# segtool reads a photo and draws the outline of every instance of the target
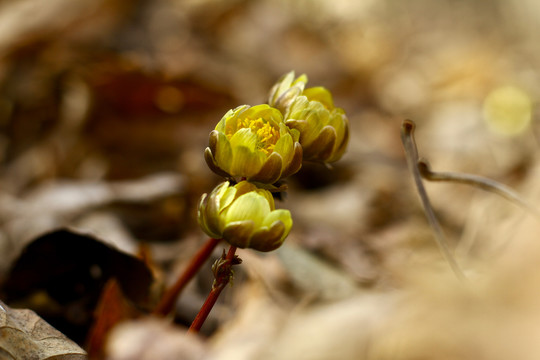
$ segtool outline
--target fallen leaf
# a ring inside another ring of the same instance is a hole
[[[32,308],[65,334],[79,343],[85,339],[88,328],[92,321],[92,314],[105,284],[110,278],[115,278],[126,297],[140,308],[150,308],[149,292],[153,279],[151,272],[142,261],[128,254],[121,252],[89,235],[74,232],[70,230],[62,229],[41,236],[27,246],[12,268],[2,288],[2,294],[5,301],[11,305],[15,302],[22,303],[23,307]],[[42,313],[37,308],[43,309]]]
[[[84,350],[46,322],[33,311],[25,309],[12,309],[0,300],[0,359],[27,359],[44,360],[48,359],[63,360],[79,360],[88,359]]]

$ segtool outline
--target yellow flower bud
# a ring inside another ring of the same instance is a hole
[[[331,93],[325,87],[315,87],[304,89],[308,77],[302,75],[294,80],[294,72],[290,72],[283,77],[273,88],[270,94],[269,103],[280,109],[284,115],[285,123],[290,129],[298,130],[300,134],[299,141],[303,148],[303,160],[320,161],[327,163],[339,160],[345,151],[348,143],[349,135],[349,121],[343,109],[334,107]]]
[[[292,71],[283,76],[271,89],[268,102],[273,107],[279,109],[282,113],[286,113],[292,102],[297,96],[301,95],[308,80],[307,76],[303,74],[294,80],[295,73]]]
[[[227,112],[210,134],[209,145],[205,151],[205,159],[209,167],[217,174],[228,177],[239,178],[267,184],[272,184],[283,178],[292,175],[300,169],[302,160],[302,148],[298,142],[299,134],[297,130],[291,130],[284,124],[282,115],[278,110],[267,105],[250,106],[244,105]]]
[[[289,210],[276,209],[272,195],[268,190],[258,188],[253,184],[246,181],[242,181],[231,187],[229,182],[220,183],[210,194],[204,194],[201,198],[198,210],[198,221],[203,231],[208,235],[214,238],[222,238],[232,245],[241,248],[250,248],[264,252],[276,249],[281,245],[289,233],[292,226],[292,220]]]

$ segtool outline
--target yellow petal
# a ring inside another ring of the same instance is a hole
[[[231,118],[235,114],[235,110],[233,109],[231,109],[224,115],[218,123],[215,128],[215,130],[219,132],[224,133],[226,132],[226,125],[227,119]]]
[[[225,192],[221,195],[219,204],[219,208],[218,210],[220,213],[226,208],[230,205],[235,198],[237,194],[237,190],[236,187],[228,187]]]
[[[291,71],[278,80],[278,81],[271,89],[268,101],[270,105],[279,109],[280,111],[285,112],[295,97],[300,95],[304,89],[305,85],[308,81],[307,75],[303,74],[294,80],[295,72]]]
[[[266,155],[261,151],[257,150],[253,151],[248,148],[244,146],[238,146],[233,149],[233,153],[231,165],[230,170],[230,174],[235,177],[244,177],[249,179],[260,171],[266,159]]]
[[[306,74],[301,74],[292,84],[292,86],[296,86],[302,84],[302,89],[307,82],[308,82],[308,78]]]
[[[225,114],[216,127],[216,131],[217,130],[225,134],[230,135],[236,132],[238,128],[238,124],[237,120],[244,112],[250,108],[250,105],[241,105],[234,109],[230,110]]]
[[[305,89],[303,93],[310,101],[317,101],[324,105],[328,109],[333,109],[334,105],[331,93],[327,89],[323,87],[310,87],[312,88]]]
[[[275,208],[274,199],[271,192],[265,189],[261,188],[257,188],[256,191],[259,195],[265,197],[269,205],[270,211],[273,211]]]
[[[229,224],[233,222],[247,220],[252,220],[254,223],[256,228],[259,227],[270,211],[270,206],[266,198],[254,192],[249,192],[237,198],[223,213],[225,217],[225,223]]]
[[[251,119],[257,119],[261,118],[270,123],[276,126],[283,121],[283,116],[281,112],[277,109],[266,104],[257,105],[252,107],[242,114],[242,116]]]
[[[270,92],[269,103],[269,104],[274,105],[278,98],[288,89],[289,89],[292,84],[295,75],[294,71],[290,71],[290,72],[282,76],[278,81],[272,88]]]
[[[280,221],[284,224],[285,228],[285,236],[288,234],[292,227],[293,223],[290,211],[283,209],[279,209],[269,212],[263,221],[262,226],[269,227],[273,225],[276,221]]]
[[[242,146],[247,148],[251,151],[255,151],[257,144],[257,136],[248,128],[242,128],[235,132],[233,136],[230,139],[230,144],[232,149]]]
[[[309,101],[306,96],[297,96],[292,103],[285,116],[285,119],[304,119],[309,103]]]

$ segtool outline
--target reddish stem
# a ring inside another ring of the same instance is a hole
[[[220,241],[221,239],[210,238],[193,257],[187,267],[172,287],[168,290],[167,290],[154,310],[154,314],[164,316],[170,313],[173,309],[179,295],[183,289],[195,275],[211,254]]]
[[[232,277],[232,271],[231,267],[236,264],[235,259],[236,246],[231,246],[228,251],[226,257],[221,259],[222,263],[217,265],[215,272],[215,280],[211,290],[207,298],[196,316],[189,329],[189,332],[199,332],[201,328],[217,300],[222,291],[230,281]]]

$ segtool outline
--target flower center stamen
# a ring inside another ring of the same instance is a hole
[[[256,135],[258,139],[257,144],[257,149],[261,150],[267,155],[273,152],[274,147],[280,136],[279,133],[279,129],[275,128],[269,123],[261,118],[254,120],[246,118],[237,120],[237,129],[248,128]]]

